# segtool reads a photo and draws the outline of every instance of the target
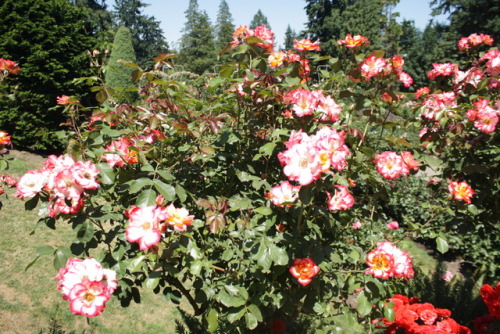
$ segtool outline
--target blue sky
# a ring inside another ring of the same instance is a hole
[[[282,45],[284,40],[284,34],[288,24],[290,24],[291,28],[298,32],[304,29],[304,25],[307,20],[304,8],[306,4],[304,0],[226,0],[229,6],[233,18],[233,22],[236,26],[249,24],[256,12],[260,9],[268,19],[272,29],[276,36],[277,43]],[[185,22],[185,17],[184,12],[188,6],[189,0],[144,0],[142,1],[151,5],[144,9],[145,14],[154,16],[157,20],[161,22],[161,27],[168,42],[171,46],[175,47],[182,33],[181,32]],[[396,9],[401,14],[400,19],[407,19],[414,20],[417,27],[423,29],[431,17],[428,0],[401,0]],[[206,11],[210,18],[212,23],[215,23],[220,0],[198,0],[199,8]],[[109,10],[113,9],[114,0],[107,0]],[[442,21],[443,17],[438,19]]]

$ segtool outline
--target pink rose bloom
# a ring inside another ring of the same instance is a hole
[[[361,64],[360,69],[362,74],[367,80],[381,73],[385,68],[387,64],[385,59],[373,56],[368,56]]]
[[[354,197],[351,195],[346,186],[336,185],[337,191],[336,189],[333,196],[327,192],[328,202],[328,206],[329,210],[333,211],[346,210],[350,208],[354,205]]]
[[[449,63],[434,63],[432,64],[434,68],[434,69],[428,72],[427,76],[430,80],[434,80],[439,76],[448,76],[453,75],[454,71],[458,69],[458,65],[457,64]]]
[[[84,315],[88,317],[93,317],[101,314],[105,308],[106,304],[110,297],[108,290],[101,284],[95,281],[86,280],[81,283],[76,284],[70,292],[69,298],[70,304],[70,311],[76,315]]]
[[[356,222],[352,224],[352,228],[356,230],[361,229],[363,225],[360,221],[356,221]]]
[[[291,185],[288,181],[283,181],[280,185],[273,187],[265,196],[270,199],[273,204],[279,206],[283,206],[283,203],[291,203],[295,202],[298,198],[299,193],[300,189],[300,186],[295,186]],[[291,207],[293,204],[288,204],[285,206]]]
[[[403,158],[394,152],[388,151],[383,152],[383,153],[376,155],[374,161],[376,165],[377,172],[382,175],[386,179],[393,179],[398,178],[402,175],[407,175],[409,172],[407,165],[404,162]]]
[[[407,73],[405,72],[401,72],[398,76],[398,80],[403,83],[404,87],[410,87],[413,83],[414,82],[412,77]]]
[[[272,51],[274,44],[274,33],[268,28],[264,25],[262,25],[257,27],[252,31],[254,32],[254,36],[262,40],[264,42],[262,43],[257,43],[255,44],[269,51]]]
[[[366,262],[369,267],[365,273],[370,274],[378,278],[387,279],[391,277],[406,278],[404,279],[412,278],[414,274],[412,263],[412,259],[406,252],[401,250],[391,243],[387,241],[378,242],[376,249],[367,254]]]
[[[389,229],[395,230],[399,229],[399,225],[397,221],[394,221],[390,222],[385,226]]]
[[[274,68],[282,66],[286,58],[286,53],[285,53],[282,51],[276,51],[278,52],[273,52],[273,53],[269,55],[268,60],[269,67]]]
[[[317,112],[322,114],[320,118],[321,121],[329,121],[334,122],[338,120],[339,116],[342,111],[341,107],[335,102],[333,98],[329,95],[324,97],[321,90],[317,91],[322,93],[321,94],[318,99],[319,100],[317,108]]]
[[[474,127],[481,131],[485,133],[491,133],[495,131],[498,120],[498,115],[499,111],[492,108],[489,104],[489,100],[480,99],[477,101],[473,101],[474,109],[472,109],[467,112],[468,120],[474,123]]]
[[[454,199],[463,201],[467,203],[467,204],[471,204],[471,199],[474,195],[474,191],[468,183],[464,181],[460,182],[456,181],[450,181],[448,185],[448,189],[450,193],[453,197]]]
[[[176,208],[173,203],[168,206],[162,210],[162,214],[166,216],[164,219],[167,224],[173,227],[177,231],[183,232],[188,228],[186,227],[191,226],[195,216],[189,214],[188,210],[184,208]]]
[[[288,159],[288,163],[284,167],[283,171],[290,181],[298,181],[301,186],[307,185],[319,178],[322,171],[322,169],[317,151],[314,147],[301,143],[293,146],[284,153]]]
[[[129,242],[138,242],[140,250],[146,250],[157,244],[161,239],[161,234],[159,226],[161,212],[155,204],[144,208],[138,207],[133,207],[125,212],[129,219],[129,224],[126,229],[126,237]]]
[[[14,196],[21,199],[33,197],[41,191],[47,182],[47,173],[42,171],[34,170],[28,170],[19,180],[16,186],[17,190]]]
[[[312,278],[318,274],[320,270],[319,265],[318,267],[312,258],[309,257],[300,259],[298,258],[294,260],[294,264],[289,270],[290,274],[295,277],[301,285],[305,286],[312,282]]]
[[[294,39],[294,49],[298,51],[321,51],[320,45],[319,41],[313,42],[309,39],[302,39],[300,40]]]
[[[449,282],[451,281],[454,276],[452,272],[448,271],[447,270],[444,274],[443,272],[442,278],[444,281]]]

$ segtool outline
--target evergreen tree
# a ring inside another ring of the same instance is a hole
[[[289,50],[293,49],[294,43],[294,39],[297,39],[298,37],[297,33],[293,30],[292,29],[289,24],[288,24],[287,28],[285,32],[284,48],[287,50]]]
[[[215,28],[216,36],[216,47],[218,51],[223,49],[232,39],[232,35],[235,29],[232,16],[230,12],[228,4],[225,0],[221,0],[217,16],[216,29]]]
[[[500,40],[500,0],[434,0],[430,3],[433,8],[433,14],[449,14],[449,18],[450,22],[446,38],[457,40],[462,37],[466,37],[473,33],[482,33],[491,35],[496,41]]]
[[[136,58],[132,43],[132,38],[130,30],[126,26],[121,26],[118,30],[115,36],[109,60],[105,78],[107,86],[114,89],[119,88],[123,88],[125,89],[135,87],[134,83],[132,80],[131,75],[135,68],[118,63],[118,60],[122,60],[135,62]]]
[[[15,147],[54,152],[62,149],[64,144],[57,139],[55,132],[63,129],[59,126],[66,120],[61,107],[55,105],[57,95],[82,95],[88,93],[87,87],[76,88],[72,83],[73,78],[87,76],[91,74],[88,64],[88,59],[85,53],[95,47],[97,43],[93,28],[87,19],[87,13],[82,7],[77,7],[66,0],[1,0],[0,5],[0,57],[11,59],[19,63],[22,71],[16,76],[16,101],[0,105],[0,129],[11,134]]]
[[[97,38],[102,41],[102,47],[107,47],[109,43],[111,43],[113,39],[113,33],[111,32],[112,26],[112,17],[111,12],[107,11],[107,6],[104,0],[72,0],[76,7],[81,7],[87,9],[87,18],[91,25],[92,25],[93,31]]]
[[[264,15],[260,9],[259,9],[257,13],[254,16],[251,22],[249,27],[250,29],[254,29],[258,26],[264,25],[268,27],[267,28],[271,29],[271,27],[266,16]]]
[[[334,7],[334,1],[330,0],[306,0],[306,6],[305,8],[308,19],[306,33],[310,38],[314,40],[318,40],[322,42],[326,41],[330,38],[329,31],[325,28],[324,24],[324,20],[331,15],[331,12]]]
[[[132,35],[132,42],[136,55],[138,64],[145,68],[150,67],[153,63],[152,59],[160,53],[168,51],[168,44],[163,36],[163,32],[160,26],[160,22],[153,17],[142,14],[142,10],[148,5],[140,0],[116,0],[114,8],[115,23],[117,27],[122,26],[129,28]]]
[[[188,8],[185,12],[186,16],[186,22],[183,31],[178,59],[180,64],[184,66],[186,70],[190,71],[194,73],[201,74],[206,71],[212,71],[215,63],[216,56],[214,42],[213,30],[207,12],[199,10],[197,0],[190,0]]]

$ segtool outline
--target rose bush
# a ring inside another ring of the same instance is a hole
[[[406,282],[414,276],[412,255],[396,246],[402,240],[416,237],[435,241],[438,251],[448,251],[447,230],[464,226],[477,230],[488,244],[482,248],[497,255],[498,231],[494,212],[498,205],[498,153],[495,118],[498,113],[498,56],[493,49],[474,60],[473,72],[461,72],[458,66],[435,67],[436,88],[420,89],[417,102],[411,100],[413,94],[399,94],[400,86],[409,87],[413,80],[403,70],[404,58],[379,51],[364,55],[363,48],[370,42],[362,36],[348,36],[338,44],[345,45],[344,58],[318,57],[319,43],[308,40],[295,41],[295,50],[275,51],[271,31],[262,25],[254,30],[239,26],[226,50],[235,60],[222,66],[217,77],[199,78],[196,86],[175,80],[160,69],[171,64],[175,55],[159,54],[151,71],[145,71],[130,62],[141,99],[131,104],[114,104],[116,91],[108,89],[98,75],[76,81],[91,84],[100,104],[85,123],[77,125],[84,109],[75,97],[60,97],[59,102],[68,114],[72,140],[67,156],[51,157],[42,170],[26,173],[18,187],[18,197],[24,198],[26,208],[46,213],[37,223],[52,227],[69,222],[75,231],[75,238],[66,245],[38,247],[38,256],[54,254],[56,269],[67,266],[68,259],[91,257],[116,273],[117,289],[99,280],[79,281],[67,296],[73,312],[90,316],[100,314],[111,292],[126,306],[140,294],[138,287],[150,289],[177,303],[183,296],[210,333],[219,327],[241,332],[272,327],[300,329],[302,323],[320,320],[316,332],[337,332],[343,320],[374,328],[373,320],[385,317],[389,325],[395,321],[394,307],[385,299],[404,291]],[[423,222],[395,211],[390,200],[399,183],[414,178],[429,178],[431,168],[434,179],[431,190],[438,195],[415,204],[427,208],[431,218]],[[454,215],[453,227],[440,225],[442,213]],[[488,274],[494,278],[498,267],[489,261]],[[315,71],[318,64],[326,64],[331,70]],[[470,45],[467,49],[470,53],[483,44]],[[463,239],[464,248],[476,241]],[[448,181],[453,192],[454,200],[447,191]],[[386,225],[397,220],[399,228]],[[451,83],[442,80],[454,75]]]

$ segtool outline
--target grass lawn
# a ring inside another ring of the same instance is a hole
[[[14,189],[6,189],[6,194],[0,197],[3,206],[0,211],[0,277],[0,333],[154,333],[175,333],[175,319],[179,318],[178,311],[173,304],[164,300],[163,296],[144,290],[141,304],[132,304],[127,308],[122,308],[118,300],[112,297],[102,315],[91,319],[88,324],[86,317],[73,315],[69,310],[68,302],[64,301],[56,286],[57,281],[53,278],[57,273],[52,263],[52,257],[41,257],[32,267],[25,271],[26,266],[34,259],[37,247],[45,245],[66,245],[75,235],[69,226],[61,222],[56,225],[56,231],[43,226],[39,227],[34,234],[30,235],[38,219],[36,211],[25,211],[23,202],[13,197]],[[37,169],[43,164],[44,158],[32,154],[12,151],[8,157],[14,157],[7,174],[18,177],[29,169]],[[59,331],[53,329],[59,325]],[[180,304],[186,309],[186,305]]]

